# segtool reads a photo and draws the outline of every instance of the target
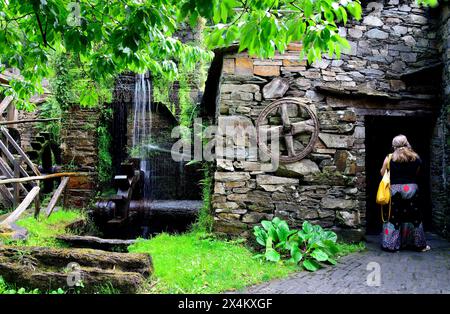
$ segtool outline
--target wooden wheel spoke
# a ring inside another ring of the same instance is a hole
[[[264,125],[259,128],[260,136],[261,136],[265,139],[270,139],[272,138],[272,134],[278,137],[281,136],[283,127],[281,126],[274,126]]]
[[[296,155],[294,147],[294,143],[293,136],[290,134],[288,134],[284,136],[285,141],[287,150],[288,152],[288,156],[294,156]]]
[[[287,104],[286,103],[282,103],[284,104],[281,104],[280,109],[281,112],[280,113],[283,125],[283,126],[286,130],[287,127],[288,129],[291,127],[291,123],[289,117],[287,108]]]
[[[293,135],[301,133],[310,133],[314,132],[315,128],[314,123],[315,122],[311,119],[303,121],[292,123],[292,133]]]

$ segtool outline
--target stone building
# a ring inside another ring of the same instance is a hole
[[[254,126],[284,129],[288,120],[292,148],[281,135],[280,148],[288,158],[275,171],[262,162],[260,156],[247,155],[247,160],[217,159],[216,166],[213,205],[216,232],[247,236],[253,225],[276,216],[286,219],[293,226],[299,226],[305,219],[333,229],[346,238],[359,239],[366,233],[379,232],[381,223],[379,206],[375,204],[375,194],[381,177],[379,173],[384,157],[390,152],[392,138],[401,133],[406,135],[423,160],[420,186],[425,228],[448,236],[449,222],[449,179],[450,75],[449,6],[444,4],[434,10],[415,6],[414,1],[388,0],[375,2],[363,3],[363,19],[340,28],[341,35],[347,38],[351,47],[339,59],[325,58],[310,65],[299,58],[300,44],[291,44],[286,52],[271,59],[262,60],[237,51],[235,47],[217,50],[206,85],[204,104],[207,114],[214,116],[220,130],[222,117],[249,118]],[[305,126],[306,133],[292,134],[292,126]],[[307,155],[297,157],[304,150]]]

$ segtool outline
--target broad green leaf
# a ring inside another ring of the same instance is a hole
[[[272,222],[266,220],[262,220],[264,221],[261,221],[261,224],[266,231],[267,231],[271,228],[273,228],[273,226]]]
[[[265,247],[266,245],[266,249],[272,249],[273,243],[273,238],[269,235],[266,240]]]
[[[288,226],[286,222],[283,222],[279,224],[277,230],[277,234],[279,241],[286,241],[289,235],[289,231],[290,231]]]
[[[302,225],[302,227],[303,231],[307,234],[312,233],[314,231],[313,226],[309,221],[304,221]]]
[[[267,249],[265,255],[266,260],[274,262],[278,262],[280,259],[280,254],[273,249]]]
[[[303,256],[301,252],[298,247],[299,246],[293,246],[291,249],[290,253],[292,258],[295,263],[299,263],[301,260]]]
[[[311,259],[305,259],[302,264],[305,268],[306,269],[310,271],[316,271],[321,268],[320,264],[315,261]]]
[[[326,253],[319,249],[316,249],[311,253],[311,257],[315,258],[318,261],[322,262],[327,260],[328,259],[328,255]]]
[[[323,239],[333,241],[331,242],[336,242],[337,240],[337,236],[335,232],[331,231],[325,231],[323,235]]]
[[[327,263],[328,262],[333,265],[336,265],[337,263],[338,262],[334,259],[330,257],[327,259]]]
[[[347,24],[347,11],[343,8],[345,7],[340,6],[342,7],[339,7],[340,13],[341,11],[342,19],[343,23],[346,24]]]
[[[338,253],[339,252],[339,248],[338,247],[333,241],[328,240],[324,240],[322,241],[323,245],[323,249],[324,248],[332,255],[334,255]]]
[[[279,217],[274,217],[272,220],[272,224],[277,227],[282,221]]]

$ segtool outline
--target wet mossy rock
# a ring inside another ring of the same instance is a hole
[[[152,259],[148,254],[128,253],[114,253],[105,251],[88,249],[61,249],[42,247],[30,247],[0,246],[0,273],[6,281],[21,287],[37,288],[41,291],[47,291],[61,288],[69,291],[68,276],[79,274],[83,284],[82,293],[93,293],[98,292],[99,287],[109,284],[115,289],[123,293],[136,293],[153,271]],[[77,263],[80,268],[68,269],[70,263]]]

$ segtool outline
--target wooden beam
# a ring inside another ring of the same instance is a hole
[[[0,157],[0,169],[2,173],[2,175],[6,177],[7,178],[13,178],[14,176],[13,172],[9,165],[8,165],[6,161],[2,160],[4,159]]]
[[[3,221],[0,223],[0,227],[4,227],[8,228],[11,224],[18,220],[23,213],[29,206],[33,201],[35,197],[39,194],[40,187],[39,186],[35,186],[27,195],[20,205]]]
[[[13,172],[12,170],[6,162],[0,157],[0,170],[5,177],[10,178],[14,178]],[[24,184],[20,184],[21,189],[26,193],[28,193],[28,190],[22,185]]]
[[[40,213],[41,203],[40,198],[40,194],[38,193],[39,194],[35,197],[34,202],[35,209],[34,218],[37,219],[38,219]]]
[[[13,203],[14,207],[18,206],[18,205],[20,201],[20,188],[19,183],[14,183],[13,185],[14,197],[14,201]],[[15,178],[19,178],[20,176],[20,169],[19,169],[21,161],[21,156],[14,161],[14,176]]]
[[[436,95],[432,94],[409,94],[405,93],[399,94],[390,94],[385,92],[381,92],[376,90],[363,89],[353,90],[348,90],[340,88],[333,86],[323,84],[315,86],[315,90],[325,95],[332,95],[340,97],[353,98],[369,98],[381,100],[399,101],[404,100],[429,101],[435,101],[438,99]]]
[[[2,200],[6,201],[7,204],[10,204],[5,207],[7,207],[11,206],[13,203],[13,196],[10,192],[6,186],[2,185],[0,185],[0,193],[1,193],[3,197]],[[4,201],[3,203],[5,203]]]
[[[14,162],[15,158],[7,148],[5,144],[0,140],[0,149],[8,159],[10,162],[14,164]],[[29,177],[28,173],[20,166],[19,168],[22,175],[26,177]]]
[[[46,212],[46,217],[49,217],[51,214],[59,199],[70,179],[70,177],[63,177],[60,184],[55,192],[52,197],[47,207]]]
[[[429,80],[431,76],[432,77],[438,77],[440,80],[440,75],[442,71],[443,67],[443,63],[442,62],[438,62],[436,63],[428,64],[425,66],[409,71],[406,72],[401,75],[400,74],[400,79],[408,81],[421,80]]]
[[[432,116],[434,112],[427,110],[406,110],[384,109],[365,109],[355,108],[355,113],[360,116],[417,116]]]
[[[63,172],[61,173],[57,173],[46,175],[37,176],[33,176],[21,178],[16,178],[6,179],[0,180],[0,184],[4,184],[15,183],[20,182],[20,183],[38,180],[43,180],[56,178],[61,177],[66,177],[89,176],[93,174],[91,173],[75,172]]]
[[[20,124],[23,123],[33,123],[44,122],[48,122],[53,121],[60,120],[60,118],[49,118],[47,119],[25,119],[21,120],[5,121],[1,121],[0,124],[1,125]],[[1,106],[0,108],[1,110]]]
[[[11,144],[23,158],[24,160],[30,167],[37,176],[41,175],[41,174],[37,168],[18,144],[15,141],[9,133],[5,127],[1,127],[1,132],[5,135],[7,139]]]
[[[0,115],[4,114],[3,113],[11,103],[13,99],[13,97],[11,96],[7,96],[1,101],[0,106]]]
[[[18,111],[16,107],[11,105],[7,107],[7,119],[8,121],[17,120],[18,115]],[[16,127],[13,123],[12,126],[12,127]]]

